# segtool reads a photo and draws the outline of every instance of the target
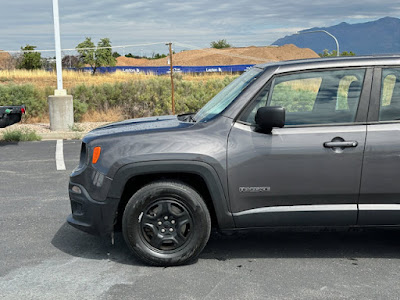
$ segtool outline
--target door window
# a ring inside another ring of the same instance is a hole
[[[285,126],[294,125],[326,124],[333,123],[347,123],[354,122],[362,89],[365,73],[365,69],[355,69],[353,70],[336,70],[313,72],[305,72],[275,77],[270,85],[268,85],[262,89],[248,108],[243,113],[240,120],[251,124],[255,123],[254,118],[258,108],[262,106],[281,106],[285,108],[286,112],[286,119]]]
[[[380,102],[379,121],[387,121],[400,120],[400,68],[392,68],[390,69],[384,69],[382,73],[382,84]]]

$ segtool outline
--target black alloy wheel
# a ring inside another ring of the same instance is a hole
[[[142,238],[152,247],[166,253],[180,248],[190,239],[193,222],[191,214],[185,206],[171,198],[165,198],[150,204],[144,211],[140,221]]]
[[[122,225],[124,238],[128,246],[134,254],[144,262],[152,265],[163,266],[181,265],[194,260],[200,253],[205,246],[209,238],[211,229],[211,218],[206,204],[198,192],[188,185],[178,181],[167,180],[154,182],[143,187],[136,192],[127,203],[123,216]]]

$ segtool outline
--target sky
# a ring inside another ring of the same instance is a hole
[[[211,41],[225,39],[234,46],[239,47],[254,45],[259,46],[269,45],[279,38],[292,34],[298,31],[314,27],[327,27],[343,22],[354,24],[372,21],[386,16],[400,17],[400,2],[396,0],[361,0],[337,0],[333,1],[321,0],[306,1],[292,0],[233,0],[229,1],[207,0],[167,1],[149,0],[145,1],[79,0],[59,0],[59,7],[61,34],[61,45],[63,49],[74,48],[88,36],[96,43],[103,37],[109,37],[113,46],[126,45],[141,45],[139,46],[115,49],[122,54],[149,55],[153,52],[167,52],[166,42],[177,42],[186,46],[174,44],[174,51],[209,47]],[[52,0],[0,0],[0,50],[18,50],[27,44],[34,45],[39,49],[54,49],[54,34]],[[140,44],[161,43],[156,45],[146,46]]]

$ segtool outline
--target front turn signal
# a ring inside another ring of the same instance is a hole
[[[101,151],[101,147],[95,147],[93,151],[92,162],[94,164],[96,164],[100,156]]]

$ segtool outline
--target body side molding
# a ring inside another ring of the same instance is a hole
[[[233,214],[235,217],[238,216],[250,215],[263,213],[276,212],[304,212],[327,211],[342,211],[357,210],[357,204],[331,204],[327,205],[303,205],[281,206],[265,207],[248,210]]]
[[[384,211],[396,210],[400,211],[400,204],[359,204],[359,210],[362,211],[379,211],[386,210]]]
[[[265,227],[310,226],[351,226],[356,225],[357,219],[357,204],[329,204],[325,205],[300,205],[278,206],[265,207],[247,210],[232,214],[236,225],[240,228],[253,227],[257,227],[261,228]]]

